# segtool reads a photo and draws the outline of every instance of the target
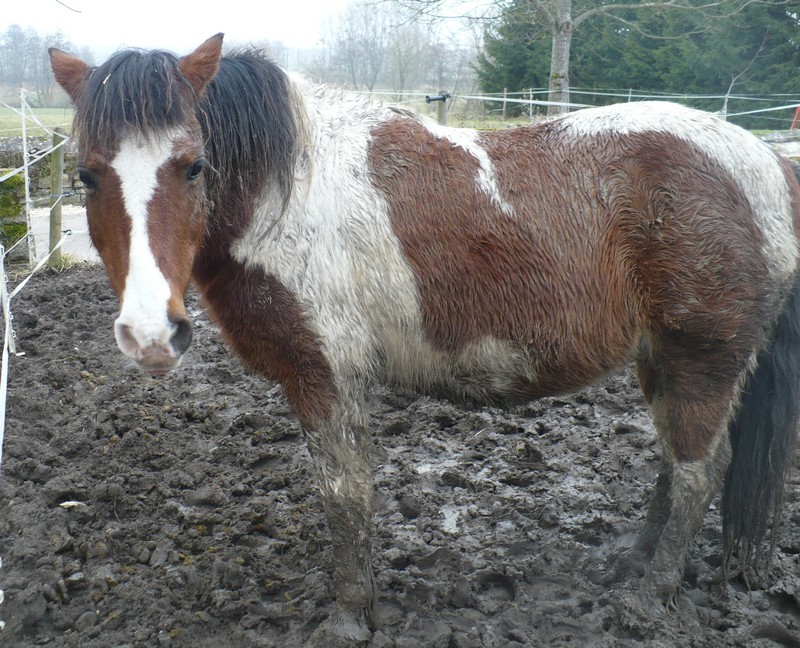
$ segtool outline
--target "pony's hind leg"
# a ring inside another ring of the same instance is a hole
[[[642,573],[644,572],[644,565],[652,559],[655,549],[670,515],[670,497],[672,473],[672,465],[668,460],[662,459],[658,475],[653,492],[650,498],[644,526],[640,532],[633,548],[633,557],[634,566],[640,568]]]
[[[714,372],[709,371],[713,358],[697,356],[679,361],[674,357],[663,360],[651,401],[655,423],[661,440],[662,452],[662,471],[659,477],[655,497],[648,513],[647,525],[640,539],[642,549],[655,540],[655,547],[643,581],[643,596],[664,599],[668,608],[674,608],[680,588],[689,544],[702,525],[705,514],[712,499],[720,490],[731,454],[727,427],[745,368],[733,369],[728,357],[727,371],[718,366]]]
[[[668,610],[676,608],[689,545],[703,523],[704,517],[713,498],[719,491],[723,482],[725,471],[730,460],[730,445],[725,431],[717,436],[707,458],[693,461],[675,461],[670,468],[669,513],[656,544],[643,581],[643,595],[654,596],[665,602]]]

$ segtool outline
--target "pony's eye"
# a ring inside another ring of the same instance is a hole
[[[96,176],[92,172],[85,168],[79,168],[78,171],[78,177],[80,181],[84,186],[87,190],[92,191],[97,188],[97,180]]]
[[[199,158],[192,163],[187,169],[186,174],[187,180],[191,181],[195,180],[199,177],[203,170],[206,165],[205,159]]]

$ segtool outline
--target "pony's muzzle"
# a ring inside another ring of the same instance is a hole
[[[124,354],[133,360],[139,368],[153,375],[162,375],[178,366],[183,355],[190,346],[193,336],[193,326],[191,321],[183,316],[170,316],[170,327],[166,330],[148,334],[138,329],[135,325],[126,323],[118,319],[115,323],[115,336],[119,347]]]

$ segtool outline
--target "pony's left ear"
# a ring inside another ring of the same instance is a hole
[[[179,62],[180,69],[185,78],[194,89],[198,96],[201,96],[207,85],[214,77],[218,71],[224,33],[219,33],[207,40],[191,53],[181,58]]]
[[[48,52],[54,77],[59,84],[67,93],[70,97],[73,103],[77,103],[83,92],[90,70],[90,66],[83,61],[56,48],[50,47]]]

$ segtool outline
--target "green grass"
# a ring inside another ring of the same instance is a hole
[[[61,127],[68,132],[72,121],[73,110],[69,108],[37,108],[32,111],[36,118],[49,128]],[[22,123],[21,116],[9,108],[0,105],[0,138],[13,137],[20,137],[22,133]],[[27,132],[29,136],[44,136],[48,134],[33,121],[29,119],[27,123]]]
[[[504,130],[511,127],[522,126],[526,126],[541,120],[535,118],[533,123],[528,117],[508,117],[505,119],[499,116],[486,117],[488,118],[459,115],[448,115],[448,125],[456,127],[467,128],[490,131],[495,130]]]

